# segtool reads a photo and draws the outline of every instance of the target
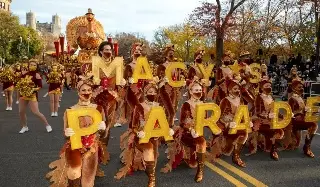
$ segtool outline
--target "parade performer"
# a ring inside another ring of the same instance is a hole
[[[161,169],[162,172],[166,173],[170,171],[180,165],[183,160],[187,163],[190,168],[197,168],[197,172],[194,180],[197,182],[201,182],[203,178],[204,172],[204,167],[206,148],[206,141],[204,137],[198,135],[195,131],[195,108],[197,104],[201,104],[204,102],[201,99],[203,95],[203,87],[199,81],[195,81],[189,84],[188,89],[190,97],[181,107],[180,120],[180,126],[175,128],[174,143],[168,144],[168,153],[169,161],[164,168]]]
[[[277,154],[276,140],[279,140],[283,138],[284,134],[284,133],[283,129],[272,129],[270,128],[272,119],[274,118],[276,114],[272,112],[271,107],[271,106],[274,101],[273,97],[272,96],[272,90],[271,83],[269,79],[263,79],[260,83],[260,90],[261,90],[260,94],[256,97],[255,104],[255,116],[259,117],[260,123],[259,130],[258,130],[260,134],[264,135],[265,142],[264,145],[260,145],[263,149],[264,151],[269,152],[270,152],[270,157],[275,160],[279,160],[278,152]]]
[[[260,67],[261,73],[261,78],[264,79],[269,79],[268,72],[268,68],[266,64],[261,64],[261,69]]]
[[[303,147],[304,154],[308,156],[309,157],[314,158],[314,155],[310,148],[312,140],[318,128],[318,127],[317,123],[313,122],[306,122],[305,119],[305,114],[311,108],[306,107],[302,96],[304,91],[303,82],[300,80],[293,80],[291,85],[293,93],[288,102],[291,107],[294,117],[291,122],[292,126],[292,132],[295,137],[296,140],[295,144],[293,148],[298,148],[300,144],[301,138],[301,131],[303,130],[307,130],[308,132],[305,139],[305,143]]]
[[[199,80],[204,86],[204,94],[201,100],[203,100],[206,98],[207,90],[210,85],[210,81],[208,80],[209,79],[205,80],[203,75],[198,65],[204,63],[203,61],[203,57],[205,53],[205,51],[201,48],[199,49],[198,49],[194,55],[194,65],[190,67],[188,72],[187,79],[187,85],[195,80]]]
[[[222,59],[222,66],[217,69],[216,80],[216,86],[212,89],[214,89],[213,94],[212,100],[217,104],[219,105],[222,99],[226,97],[227,95],[227,87],[225,83],[225,80],[228,79],[233,79],[233,72],[229,65],[231,65],[232,60],[229,54],[224,54],[223,58]]]
[[[139,139],[144,137],[146,132],[143,131],[146,122],[152,107],[159,106],[159,103],[156,102],[158,95],[158,87],[154,81],[148,82],[143,89],[144,101],[134,106],[132,120],[129,124],[130,124],[129,128],[120,138],[120,144],[122,151],[120,156],[121,160],[124,165],[119,171],[115,177],[115,178],[119,179],[131,172],[139,170],[144,170],[149,178],[148,187],[155,187],[156,185],[155,168],[156,170],[156,162],[158,155],[158,146],[159,142],[158,138],[151,138],[148,143],[139,144]],[[174,132],[170,128],[170,135],[172,136]],[[157,128],[157,124],[155,124],[155,128]]]
[[[291,68],[290,73],[290,74],[288,78],[288,86],[287,91],[288,97],[289,99],[292,95],[292,91],[293,93],[292,87],[291,85],[294,80],[301,80],[301,79],[298,75],[298,71],[296,66],[295,65]]]
[[[14,82],[16,86],[17,81],[18,83],[22,75],[22,68],[20,63],[16,63],[15,66],[15,80]],[[19,99],[20,95],[19,97],[19,93],[20,92],[16,91],[16,100],[17,98],[16,104],[19,104]]]
[[[108,77],[103,73],[100,74],[100,81],[99,85],[96,85],[94,91],[94,97],[93,99],[95,103],[103,107],[103,108],[105,112],[105,117],[107,122],[107,126],[110,127],[115,124],[115,115],[117,104],[119,97],[118,91],[126,84],[126,81],[123,79],[120,84],[122,85],[116,85],[116,77],[115,72],[112,72]],[[96,57],[92,60],[102,61],[100,62],[107,64],[105,65],[110,65],[114,58],[112,55],[113,50],[113,46],[111,42],[106,41],[101,43],[98,49],[98,52],[99,56],[94,56]],[[108,145],[110,135],[110,131],[108,131],[108,134],[100,141],[104,142],[105,146],[109,146]],[[103,154],[110,155],[108,154],[110,153],[106,152]]]
[[[102,142],[99,141],[99,136],[105,136],[109,130],[105,123],[103,107],[91,103],[91,100],[93,92],[92,88],[93,84],[91,77],[82,77],[82,80],[78,81],[77,87],[79,98],[78,103],[69,109],[86,109],[91,108],[96,109],[100,112],[102,119],[98,126],[97,132],[81,137],[82,148],[76,149],[71,149],[71,143],[69,138],[75,135],[75,131],[70,126],[67,116],[67,110],[64,115],[64,133],[67,139],[67,141],[62,148],[59,160],[52,162],[49,166],[53,171],[49,172],[46,177],[55,185],[67,187],[93,187],[98,166],[99,161],[104,160],[104,157],[102,149]],[[93,122],[92,116],[81,116],[79,119],[79,124],[80,128],[87,128],[91,126]]]
[[[29,62],[29,71],[27,72],[23,72],[22,78],[20,80],[17,84],[17,88],[19,92],[20,96],[19,103],[19,110],[20,122],[22,126],[22,128],[19,133],[21,134],[26,132],[30,129],[27,126],[26,109],[28,104],[33,113],[38,117],[39,117],[44,124],[45,124],[47,132],[51,132],[53,128],[49,125],[47,120],[43,114],[39,111],[38,102],[38,92],[42,87],[42,79],[40,75],[37,71],[38,66],[36,60],[31,59]]]
[[[169,62],[174,62],[174,54],[175,50],[174,49],[174,45],[168,45],[164,50],[165,61],[157,67],[157,75],[160,81],[159,84],[159,101],[161,106],[164,106],[167,117],[168,115],[168,120],[170,127],[173,125],[176,111],[177,109],[179,99],[178,94],[180,94],[179,89],[180,88],[175,88],[171,86],[168,84],[168,80],[165,75],[166,67],[171,63]],[[177,71],[173,71],[172,76],[173,80],[178,80],[178,76]]]
[[[138,57],[142,56],[143,44],[141,43],[134,43],[131,50],[132,58],[132,62],[127,65],[126,66],[124,72],[124,78],[127,82],[125,97],[126,105],[124,105],[124,111],[122,111],[122,116],[124,113],[124,115],[128,120],[129,122],[131,116],[127,116],[127,114],[132,114],[132,112],[135,106],[142,102],[143,98],[143,92],[142,88],[144,87],[145,82],[142,80],[138,80],[138,82],[137,83],[133,83],[133,77],[132,79],[134,69],[136,65]]]
[[[59,98],[61,93],[61,87],[63,76],[62,77],[62,72],[59,71],[59,65],[57,64],[53,64],[51,67],[51,71],[48,75],[47,78],[47,82],[49,85],[49,89],[48,93],[50,98],[50,103],[51,117],[57,117],[58,115]]]
[[[228,92],[228,96],[222,99],[220,103],[221,114],[219,122],[219,125],[222,130],[225,141],[225,145],[222,148],[222,153],[228,156],[233,152],[232,159],[233,163],[241,167],[247,167],[240,157],[241,152],[248,138],[248,134],[246,130],[238,130],[236,134],[228,134],[230,129],[235,128],[236,124],[234,121],[235,115],[239,106],[243,104],[240,92],[240,85],[239,80],[226,79],[226,81]],[[250,128],[254,125],[250,122]],[[214,136],[213,140],[217,139]]]
[[[5,95],[6,101],[6,111],[12,111],[13,98],[14,84],[15,78],[15,74],[13,68],[10,66],[6,66],[0,75],[1,82],[3,83],[3,90]]]

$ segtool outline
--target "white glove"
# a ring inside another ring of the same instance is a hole
[[[252,124],[251,120],[249,126],[250,124],[250,128],[254,127],[253,126],[253,122]]]
[[[308,112],[312,111],[311,110],[311,108],[309,107],[305,107],[305,111]]]
[[[269,118],[271,119],[275,118],[275,113],[269,113]]]
[[[128,80],[128,81],[131,85],[134,81],[134,80],[131,76]]]
[[[137,134],[138,138],[140,138],[140,139],[145,137],[145,132],[143,131],[139,131]]]
[[[164,83],[168,83],[169,81],[167,77],[164,77],[163,80]]]
[[[193,138],[198,138],[199,136],[195,131],[194,129],[191,129],[191,134]]]
[[[104,130],[102,131],[106,130],[106,126],[105,121],[101,121],[98,127],[98,130]]]
[[[126,80],[124,79],[122,79],[120,83],[120,86],[125,86],[126,84]]]
[[[172,136],[174,135],[174,131],[171,127],[169,130],[169,135]]]
[[[193,78],[194,81],[198,81],[199,79],[199,77],[195,76]]]
[[[230,122],[229,124],[229,128],[235,128],[237,124],[235,123],[237,122]]]
[[[66,128],[65,131],[65,135],[66,137],[70,137],[74,135],[75,133],[72,128]]]
[[[244,80],[242,80],[241,84],[242,86],[246,84],[246,81]]]

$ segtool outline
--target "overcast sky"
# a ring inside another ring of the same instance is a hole
[[[139,32],[149,40],[152,40],[154,31],[161,26],[167,26],[182,23],[192,11],[192,10],[200,4],[200,0],[134,0],[136,1],[128,0],[47,0],[13,0],[11,7],[12,12],[20,17],[21,23],[25,24],[26,20],[26,12],[33,11],[36,15],[37,21],[44,22],[51,22],[52,18],[52,15],[58,14],[62,20],[62,28],[65,32],[65,27],[69,20],[77,16],[83,15],[88,12],[86,10],[91,7],[96,16],[96,19],[102,23],[107,34],[113,34],[117,32]]]

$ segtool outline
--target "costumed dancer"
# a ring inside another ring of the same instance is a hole
[[[248,132],[245,130],[238,130],[236,134],[229,134],[229,130],[236,127],[236,122],[234,122],[235,117],[237,110],[243,103],[240,92],[240,85],[239,80],[227,79],[226,81],[228,92],[228,96],[222,99],[220,103],[221,114],[218,125],[221,129],[223,133],[225,143],[222,147],[222,153],[228,156],[232,155],[232,162],[237,165],[241,167],[246,167],[245,163],[240,157],[243,148],[248,138]],[[214,143],[212,143],[210,152],[214,153],[216,152]],[[213,142],[216,142],[218,137],[213,136]],[[250,127],[254,126],[250,120]],[[220,156],[212,154],[213,157]],[[214,160],[216,158],[210,158]]]
[[[120,85],[116,85],[116,77],[115,72],[113,72],[107,77],[102,71],[100,74],[100,85],[96,86],[94,90],[94,97],[93,99],[95,103],[103,107],[104,111],[105,111],[105,115],[107,126],[110,127],[115,124],[115,113],[117,105],[118,95],[118,91],[123,84],[123,86],[127,83],[124,79],[121,81]],[[110,65],[114,58],[112,55],[113,49],[113,45],[110,41],[106,41],[101,43],[98,49],[98,55],[100,56],[95,56],[92,60],[100,61],[108,66]],[[110,131],[107,132],[107,136],[103,137],[103,140],[101,140],[105,145],[107,148],[108,144],[110,135]],[[105,150],[104,154],[109,155],[109,153]],[[107,163],[106,161],[105,164]]]
[[[29,129],[27,125],[26,109],[28,104],[33,113],[45,124],[47,132],[51,132],[53,128],[49,125],[47,120],[43,114],[39,111],[38,102],[38,92],[42,87],[42,80],[41,75],[37,72],[38,65],[36,61],[31,59],[29,62],[29,71],[27,72],[23,72],[22,76],[20,80],[17,84],[17,88],[19,92],[20,96],[19,103],[19,111],[20,121],[22,128],[19,133],[21,134],[27,132]]]
[[[197,51],[194,55],[194,65],[190,67],[188,72],[187,79],[187,85],[194,81],[195,80],[199,80],[204,86],[204,93],[202,98],[200,99],[204,101],[206,97],[208,91],[208,87],[209,87],[211,83],[208,79],[204,79],[204,77],[201,71],[200,72],[199,64],[205,63],[203,61],[203,57],[205,53],[205,51],[201,48],[197,50]]]
[[[278,152],[277,154],[276,140],[279,140],[283,138],[284,134],[284,133],[283,129],[271,129],[271,125],[272,121],[276,114],[272,112],[271,107],[274,101],[273,97],[272,96],[272,90],[271,83],[269,79],[263,79],[260,83],[260,94],[256,97],[255,104],[255,113],[254,115],[258,117],[260,122],[259,128],[258,132],[264,136],[264,143],[258,142],[264,151],[269,152],[270,152],[270,157],[275,160],[279,160]]]
[[[295,80],[301,80],[301,79],[298,75],[298,70],[296,66],[295,65],[291,68],[290,73],[290,74],[288,78],[288,82],[287,95],[289,99],[292,95],[293,90],[292,89],[291,85],[294,79]]]
[[[183,160],[187,163],[190,168],[197,168],[197,172],[194,180],[197,182],[201,182],[203,179],[204,171],[204,167],[206,148],[206,141],[204,137],[198,135],[195,131],[195,109],[197,104],[201,104],[204,102],[201,99],[203,95],[203,87],[199,81],[195,81],[189,84],[188,89],[190,97],[181,107],[180,120],[180,126],[175,127],[174,143],[169,144],[167,150],[169,161],[164,168],[161,169],[161,172],[167,173],[168,172],[180,165]]]
[[[12,111],[13,98],[14,84],[15,79],[15,75],[14,71],[11,66],[6,66],[0,75],[0,79],[2,80],[3,86],[3,90],[5,95],[6,101],[6,111]]]
[[[59,65],[57,64],[53,64],[51,67],[51,71],[48,75],[47,78],[48,78],[47,82],[49,85],[49,89],[48,93],[50,98],[50,103],[51,117],[57,117],[58,115],[59,98],[61,93],[61,87],[63,76],[62,77],[62,72],[59,71]]]
[[[156,179],[155,175],[156,163],[158,155],[158,150],[159,138],[151,138],[148,143],[139,143],[139,140],[145,136],[144,126],[148,119],[149,114],[152,108],[160,104],[156,102],[158,95],[158,88],[154,81],[150,81],[143,89],[144,101],[139,104],[135,105],[133,110],[133,114],[129,128],[120,138],[120,144],[122,151],[120,156],[121,160],[124,165],[119,171],[115,177],[115,178],[119,179],[123,177],[131,172],[144,169],[149,179],[148,182],[148,187],[156,187]],[[170,128],[170,135],[172,136],[174,132]],[[157,123],[154,126],[154,128],[158,128]]]
[[[261,78],[264,79],[269,79],[268,72],[268,68],[266,64],[261,64],[261,69],[260,67],[261,71]]]
[[[217,69],[216,80],[216,86],[212,89],[214,89],[213,94],[212,100],[217,104],[219,105],[222,99],[226,97],[228,95],[227,92],[227,87],[225,81],[227,79],[232,79],[233,77],[233,72],[229,65],[231,65],[232,60],[229,54],[224,54],[222,60],[222,66]]]
[[[15,82],[14,80],[15,86],[16,84],[20,79],[22,75],[22,68],[20,63],[16,63],[15,66]],[[20,92],[16,91],[16,104],[19,104],[19,99],[20,95],[19,97],[19,93]]]
[[[178,94],[181,94],[179,93],[177,88],[174,88],[168,84],[168,79],[167,79],[165,74],[166,68],[170,63],[170,62],[174,62],[174,54],[175,50],[174,49],[174,45],[168,45],[164,50],[165,61],[157,67],[157,75],[160,81],[159,84],[159,101],[161,106],[164,106],[168,121],[168,122],[171,128],[172,125],[173,127],[176,110],[178,103]],[[176,71],[175,70],[172,74],[172,76],[173,80],[177,80],[178,76]]]
[[[293,93],[288,102],[291,107],[294,117],[291,122],[292,128],[292,132],[294,136],[295,140],[296,141],[292,142],[293,146],[291,147],[295,149],[299,147],[301,140],[301,131],[303,130],[307,130],[308,132],[305,139],[305,143],[303,147],[304,154],[308,156],[309,157],[314,158],[314,154],[311,150],[311,143],[314,136],[318,128],[318,127],[317,123],[313,122],[306,122],[305,119],[305,113],[312,109],[305,106],[305,103],[303,99],[303,93],[304,91],[303,82],[299,80],[293,80],[291,85]]]
[[[93,187],[95,179],[99,161],[104,160],[104,156],[101,150],[103,145],[99,140],[99,136],[105,136],[109,130],[105,123],[103,107],[91,103],[91,100],[93,92],[92,88],[93,84],[92,79],[88,77],[82,77],[82,80],[79,81],[77,85],[79,100],[77,104],[68,109],[86,109],[90,108],[98,110],[102,116],[102,120],[98,126],[97,132],[81,137],[82,148],[76,149],[71,149],[71,143],[69,138],[75,135],[74,129],[71,128],[67,118],[67,110],[64,115],[64,134],[66,137],[67,141],[64,145],[60,153],[60,159],[51,163],[49,167],[54,170],[49,172],[46,176],[55,186],[72,187]],[[81,116],[79,119],[79,128],[87,128],[93,124],[93,119],[89,116]]]
[[[133,72],[135,68],[137,61],[138,57],[142,56],[143,44],[141,43],[134,43],[131,50],[132,58],[133,58],[132,62],[127,65],[126,66],[124,72],[124,78],[127,82],[127,85],[125,91],[126,91],[125,96],[125,100],[127,104],[124,105],[124,111],[122,111],[122,115],[124,115],[124,117],[130,121],[131,116],[129,116],[133,111],[136,105],[143,101],[143,89],[145,82],[144,80],[138,80],[138,82],[137,83],[133,83]]]

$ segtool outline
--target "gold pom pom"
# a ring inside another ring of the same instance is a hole
[[[35,85],[33,81],[32,82],[32,77],[30,76],[26,76],[25,78],[19,79],[21,80],[17,83],[16,87],[19,92],[21,96],[28,97],[34,96],[33,95],[34,93],[34,89]]]

